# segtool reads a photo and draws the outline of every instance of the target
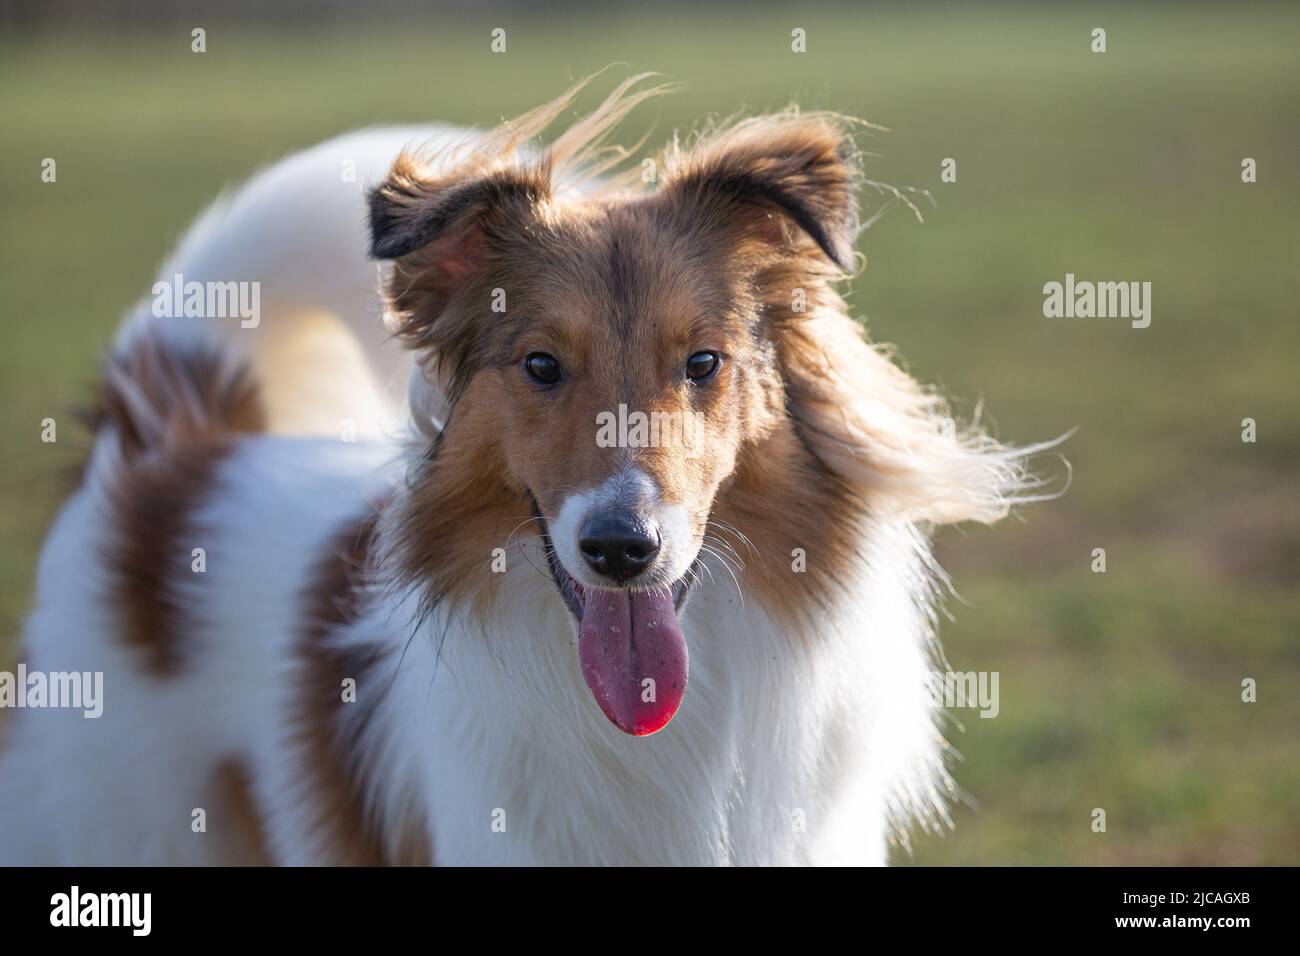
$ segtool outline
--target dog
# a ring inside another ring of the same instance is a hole
[[[1026,459],[1046,446],[1009,447],[967,424],[868,341],[837,290],[854,271],[861,173],[849,119],[797,109],[720,124],[642,164],[610,141],[623,117],[665,89],[633,76],[543,147],[539,141],[583,87],[489,132],[442,127],[373,129],[343,136],[272,166],[201,216],[160,273],[160,285],[128,315],[103,372],[89,462],[45,543],[22,657],[28,670],[103,674],[102,716],[49,707],[15,715],[0,762],[0,859],[13,864],[547,865],[882,864],[913,828],[946,828],[952,793],[936,704],[925,688],[937,665],[934,617],[945,579],[929,551],[938,524],[997,521],[1039,488]],[[258,315],[202,315],[205,288],[253,282]]]

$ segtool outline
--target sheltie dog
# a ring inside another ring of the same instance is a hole
[[[643,161],[610,141],[622,117],[661,90],[634,76],[547,144],[540,139],[581,88],[490,132],[431,127],[366,130],[337,138],[273,166],[201,216],[123,326],[103,373],[90,461],[45,544],[21,661],[29,672],[103,675],[102,716],[46,707],[12,714],[0,763],[0,861],[78,864],[881,864],[913,825],[943,828],[952,792],[930,679],[936,668],[934,618],[942,577],[928,546],[935,525],[995,521],[1039,493],[1025,459],[1045,445],[1012,448],[955,421],[944,403],[868,342],[837,291],[854,270],[861,177],[848,119],[797,109],[716,126]],[[256,289],[257,314],[207,315],[232,283]]]

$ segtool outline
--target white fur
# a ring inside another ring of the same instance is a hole
[[[608,587],[608,582],[591,571],[582,557],[579,548],[581,530],[587,518],[599,507],[612,507],[649,516],[656,523],[661,537],[660,549],[653,564],[644,572],[648,582],[654,585],[671,586],[686,574],[695,558],[692,527],[685,506],[663,501],[654,479],[641,469],[627,468],[612,476],[595,488],[573,492],[564,501],[557,515],[549,524],[550,536],[557,555],[566,571],[577,581],[589,588]]]
[[[391,686],[358,740],[371,811],[395,834],[410,819],[428,830],[436,862],[447,864],[715,864],[884,863],[893,827],[942,813],[940,743],[924,682],[929,666],[931,577],[925,542],[908,524],[876,519],[863,542],[865,559],[840,601],[819,620],[820,635],[793,638],[710,556],[682,619],[691,654],[690,686],[676,720],[652,738],[626,737],[602,716],[579,672],[575,625],[548,576],[535,538],[514,554],[488,613],[443,604],[412,634],[414,595],[393,593],[336,639],[381,642]],[[159,679],[142,673],[138,657],[115,639],[100,557],[107,517],[102,478],[114,466],[112,442],[101,439],[84,486],[66,505],[47,541],[23,654],[32,667],[105,671],[104,716],[91,722],[77,712],[33,711],[21,714],[0,757],[0,862],[99,863],[220,862],[222,849],[190,827],[218,761],[236,755],[249,765],[275,857],[286,864],[323,861],[310,821],[313,795],[299,772],[286,719],[297,707],[289,647],[295,635],[296,595],[327,537],[367,499],[401,480],[399,445],[269,436],[247,439],[222,466],[216,494],[203,506],[208,572],[187,585],[194,627],[182,636],[187,658],[179,676]],[[315,315],[336,316],[359,342],[364,361],[307,419],[278,419],[278,429],[333,433],[340,417],[354,417],[367,435],[389,435],[411,367],[381,331],[373,265],[366,261],[364,207],[355,186],[338,182],[342,159],[357,159],[359,179],[372,181],[404,143],[425,135],[468,136],[449,130],[382,130],[340,138],[276,165],[200,221],[162,273],[263,281],[263,323],[250,333],[231,326],[164,325],[165,334],[211,336],[252,359],[262,381],[280,390],[287,410],[301,383],[285,359],[309,337]],[[425,397],[413,413],[437,417],[437,403]],[[150,323],[138,312],[124,336]]]

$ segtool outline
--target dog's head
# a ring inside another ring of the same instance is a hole
[[[801,513],[804,533],[849,546],[859,508],[841,507],[867,484],[887,492],[922,452],[919,423],[934,411],[910,380],[863,343],[832,286],[850,267],[857,220],[857,172],[843,124],[833,116],[792,112],[740,122],[635,171],[653,171],[651,189],[619,193],[565,185],[602,164],[601,138],[626,111],[655,90],[629,94],[630,80],[597,111],[533,158],[520,148],[568,102],[566,97],[488,136],[456,161],[403,156],[371,197],[372,253],[393,263],[387,293],[396,333],[421,356],[421,381],[442,393],[451,412],[433,444],[398,532],[408,572],[437,595],[483,583],[492,550],[530,510],[544,539],[556,587],[577,620],[582,671],[605,715],[628,734],[652,734],[673,718],[686,687],[687,645],[677,616],[698,575],[701,554],[727,547],[710,526],[767,541],[782,565]],[[928,493],[913,482],[905,492],[924,496],[932,510],[953,496]],[[458,563],[448,538],[473,541]],[[867,422],[860,416],[872,401],[884,416]],[[749,528],[733,527],[747,508]],[[776,535],[754,527],[771,521]]]

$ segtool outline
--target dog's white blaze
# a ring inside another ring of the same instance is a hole
[[[608,587],[609,582],[593,572],[582,557],[579,547],[582,526],[591,514],[602,508],[613,508],[642,515],[656,522],[660,535],[660,550],[653,565],[646,573],[656,584],[672,585],[686,573],[698,552],[688,511],[683,505],[662,502],[657,484],[650,475],[638,468],[626,467],[595,488],[569,495],[554,518],[548,524],[553,547],[564,569],[585,587]]]

